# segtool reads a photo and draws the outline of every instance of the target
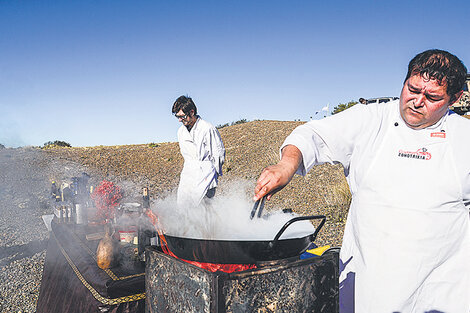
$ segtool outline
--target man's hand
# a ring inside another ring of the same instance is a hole
[[[278,164],[270,166],[264,169],[257,181],[257,184],[255,188],[255,194],[253,200],[256,201],[267,195],[266,199],[270,200],[273,194],[285,187],[290,181],[294,175],[302,160],[302,156],[300,151],[297,147],[290,145],[283,148],[281,161]]]

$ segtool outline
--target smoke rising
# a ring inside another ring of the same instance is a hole
[[[213,200],[198,207],[177,207],[176,202],[176,195],[173,194],[161,199],[157,199],[152,205],[152,210],[158,217],[163,231],[169,235],[188,238],[217,240],[260,240],[267,241],[272,240],[286,222],[298,215],[291,213],[283,213],[281,208],[270,208],[266,210],[269,205],[269,201],[266,202],[262,217],[250,219],[250,214],[254,204],[251,193],[247,193],[247,181],[237,181],[225,186],[225,192],[217,193]],[[314,226],[308,221],[300,221],[292,224],[282,235],[280,239],[303,237],[314,232]]]
[[[19,125],[15,122],[2,117],[0,120],[0,144],[2,144],[6,147],[16,147],[23,146],[26,144],[22,137],[20,133],[20,129]]]

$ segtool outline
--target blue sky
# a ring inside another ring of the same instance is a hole
[[[362,97],[399,96],[408,61],[417,53],[430,48],[445,49],[455,54],[470,68],[470,1],[197,1],[85,1],[0,1],[0,143],[8,146],[41,145],[50,140],[63,140],[75,146],[91,146],[176,141],[177,121],[171,114],[171,105],[177,97],[184,94],[193,97],[201,116],[215,125],[244,119],[307,120],[328,103],[332,107]]]

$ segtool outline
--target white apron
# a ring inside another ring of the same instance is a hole
[[[180,206],[187,206],[196,207],[200,204],[208,189],[212,181],[216,176],[216,172],[210,161],[199,161],[198,158],[196,145],[191,141],[188,143],[180,145],[181,152],[184,159],[184,165],[180,176],[180,180],[177,193],[177,204]]]
[[[469,244],[469,216],[462,200],[462,187],[456,172],[454,157],[441,128],[434,129],[412,130],[401,121],[397,127],[392,122],[378,151],[369,151],[376,155],[353,197],[341,252],[342,270],[340,281],[340,302],[341,312],[371,313],[392,312],[441,312],[452,313],[469,312]]]

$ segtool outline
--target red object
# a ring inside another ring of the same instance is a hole
[[[247,270],[256,268],[256,264],[227,264],[207,263],[187,260],[179,258],[173,253],[168,249],[167,242],[163,234],[158,226],[158,218],[150,209],[146,209],[146,214],[150,219],[156,230],[160,239],[162,249],[164,253],[173,257],[181,260],[188,263],[207,270],[213,272],[221,271],[224,272],[229,273]]]
[[[229,273],[243,271],[250,269],[254,269],[256,268],[256,264],[225,264],[207,263],[192,261],[185,260],[183,259],[179,259],[181,260],[188,263],[207,270],[213,272],[221,271],[224,272]]]
[[[99,186],[95,188],[91,196],[94,202],[97,209],[97,218],[104,221],[109,220],[114,218],[115,214],[115,208],[118,206],[119,202],[122,198],[122,193],[120,187],[116,185],[109,181],[103,180]]]

